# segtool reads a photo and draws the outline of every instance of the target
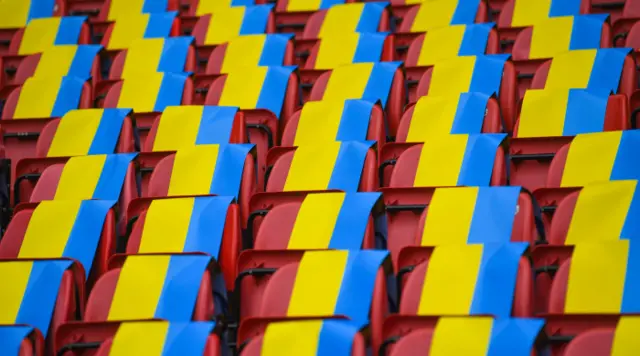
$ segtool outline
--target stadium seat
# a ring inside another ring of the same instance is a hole
[[[30,326],[2,326],[0,329],[0,340],[2,340],[2,347],[5,352],[8,350],[16,350],[15,354],[21,356],[44,356],[44,339],[40,331]]]
[[[637,30],[634,30],[635,25],[640,17],[640,3],[636,0],[627,0],[622,2],[624,7],[618,19],[614,21],[613,17],[615,17],[614,13],[611,13],[613,26],[612,35],[614,47],[623,45],[624,47],[628,46],[637,49],[637,45],[632,45],[637,43]]]
[[[590,9],[590,13],[604,13],[610,15],[610,22],[615,25],[616,23],[623,22],[624,18],[633,13],[634,14],[638,12],[637,7],[639,3],[634,0],[591,0]]]
[[[158,13],[174,11],[178,10],[178,0],[170,0],[158,2],[145,0],[131,3],[126,0],[69,0],[68,12],[73,15],[87,16],[93,23],[110,22],[115,22],[124,16],[125,17],[130,14],[153,13]]]
[[[228,7],[243,6],[252,6],[258,4],[267,3],[263,0],[233,0],[224,2],[212,0],[180,0],[179,10],[181,18],[196,17],[200,17],[205,15],[214,13],[217,11],[227,9]]]
[[[197,69],[197,74],[214,75],[230,73],[237,69],[241,70],[245,67],[268,66],[289,66],[294,64],[294,45],[290,34],[257,34],[255,35],[243,35],[235,38],[225,43],[216,46],[208,57],[200,57]]]
[[[6,0],[0,6],[0,12],[2,15],[0,18],[0,56],[13,53],[12,45],[17,46],[20,41],[13,42],[14,36],[18,35],[28,24],[32,20],[36,20],[41,18],[58,17],[62,16],[65,12],[66,0],[56,0],[52,1],[46,0]]]
[[[564,355],[569,356],[576,356],[588,354],[595,356],[608,356],[617,352],[634,353],[640,351],[637,346],[636,341],[633,335],[638,322],[638,318],[634,316],[624,316],[619,319],[615,328],[597,328],[579,334],[573,338],[564,351]]]

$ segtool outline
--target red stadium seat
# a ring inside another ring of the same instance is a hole
[[[564,356],[577,356],[581,355],[606,356],[611,354],[615,333],[615,329],[603,328],[598,328],[581,333],[574,338],[566,347],[564,351]]]
[[[22,26],[15,28],[6,28],[0,29],[0,56],[17,53],[24,31],[24,27]],[[64,16],[67,12],[67,7],[69,0],[56,0],[50,3],[54,7],[50,9],[38,9],[46,13],[48,12],[53,17],[59,17]]]
[[[633,12],[637,12],[637,1],[634,5],[634,0],[591,0],[589,12],[592,13],[604,13],[609,14],[610,18],[610,22],[615,25],[617,23],[622,21],[620,20],[626,17],[626,13]]]
[[[108,18],[112,0],[67,0],[68,4],[66,13],[72,16],[88,16],[91,22],[100,24],[109,21]],[[166,12],[178,10],[179,0],[166,0],[166,8],[162,11]]]
[[[309,22],[311,17],[316,11],[302,11],[290,12],[287,10],[288,4],[288,0],[280,0],[276,2],[275,12],[276,10],[275,27],[278,33],[294,33],[297,38],[302,38],[305,30],[305,25]],[[344,3],[351,3],[355,0],[345,0]],[[321,18],[320,22],[322,22]]]
[[[210,76],[222,74],[223,62],[225,61],[225,57],[229,43],[225,43],[217,46],[211,51],[209,57],[200,57],[196,67],[197,74],[212,75]],[[277,65],[289,66],[294,64],[294,45],[293,41],[288,41],[286,47],[282,63],[277,63]]]

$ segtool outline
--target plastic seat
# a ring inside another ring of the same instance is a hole
[[[44,340],[42,334],[38,330],[28,326],[4,326],[0,328],[0,339],[3,340],[2,347],[4,351],[11,350],[13,351],[17,349],[17,355],[22,356],[28,356],[32,355],[37,356],[42,356],[44,353]]]
[[[638,13],[637,7],[638,3],[633,0],[591,0],[590,9],[590,13],[607,13],[610,17],[610,22],[615,25],[616,24],[624,21],[629,15]]]
[[[390,15],[385,3],[350,3],[347,0],[346,3],[334,5],[327,9],[320,9],[316,11],[305,21],[302,39],[320,39],[325,37],[339,34],[345,32],[387,32],[390,28]],[[355,19],[346,22],[345,14],[354,15],[356,6],[361,8],[358,20],[354,21]]]
[[[158,13],[174,11],[178,11],[179,0],[168,0],[150,5],[145,3],[142,9],[137,9],[133,6],[127,6],[126,1],[118,0],[67,0],[69,3],[67,13],[71,15],[82,16],[87,16],[92,24],[99,28],[104,28],[105,25],[129,14],[150,13]]]
[[[232,72],[236,67],[267,66],[289,66],[294,64],[294,45],[290,34],[265,34],[263,35],[244,35],[235,38],[226,43],[220,44],[213,49],[208,57],[200,58],[197,68],[197,73],[207,75],[216,75]],[[257,56],[248,56],[247,53],[255,53]]]
[[[564,351],[564,356],[576,356],[588,354],[595,356],[607,356],[611,354],[614,343],[614,341],[616,330],[612,328],[597,328],[579,334],[567,345]]]
[[[628,46],[631,48],[638,49],[637,45],[633,45],[637,43],[637,30],[634,30],[635,25],[640,16],[640,3],[636,0],[626,0],[622,2],[615,1],[612,5],[620,5],[624,6],[621,13],[614,10],[610,13],[612,21],[613,27],[612,33],[613,43],[614,46]],[[617,20],[613,18],[617,16]]]
[[[253,5],[265,3],[265,0],[256,0],[258,1],[251,0],[233,1],[230,3],[221,3],[217,1],[207,0],[181,0],[179,9],[181,18],[199,17],[216,12],[214,11],[225,9],[231,6],[253,6]]]
[[[8,54],[15,53],[14,48],[20,44],[22,28],[26,27],[30,20],[51,17],[59,17],[65,14],[67,1],[63,0],[47,1],[49,0],[32,0],[24,1],[15,0],[5,2],[0,10],[4,15],[0,21],[0,57]],[[15,42],[14,36],[18,36]]]
[[[284,0],[280,0],[276,2],[275,10],[276,14],[275,19],[276,30],[280,33],[294,33],[297,39],[302,38],[302,35],[305,30],[305,25],[310,21],[310,17],[316,12],[322,10],[321,3],[315,6],[301,1]],[[352,0],[335,1],[331,4],[341,4],[355,2]]]

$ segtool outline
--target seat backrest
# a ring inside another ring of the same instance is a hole
[[[103,104],[104,108],[131,108],[135,114],[143,114],[161,112],[168,106],[189,105],[193,94],[192,89],[192,82],[187,74],[177,73],[164,73],[157,72],[135,75],[131,76],[114,84],[108,91]]]
[[[608,329],[599,329],[590,330],[579,334],[566,346],[564,353],[565,356],[576,356],[585,355],[602,356],[611,355],[615,331]]]
[[[459,11],[450,12],[451,7],[446,5],[443,6],[444,0],[438,0],[435,2],[430,0],[431,4],[420,3],[420,6],[412,7],[405,15],[397,31],[401,33],[418,33],[427,32],[428,30],[451,25],[452,24],[462,24],[483,23],[488,22],[488,15],[489,9],[486,1],[478,1],[476,10],[469,8]],[[459,1],[458,6],[462,5]]]
[[[195,66],[195,52],[191,45],[194,40],[190,37],[173,37],[169,38],[160,38],[138,39],[132,42],[128,48],[119,52],[113,59],[109,72],[109,80],[118,80],[129,76],[133,76],[147,72],[176,72],[176,73],[193,71]],[[156,68],[152,65],[157,63]]]
[[[314,39],[337,35],[346,32],[357,32],[366,33],[387,31],[389,24],[389,14],[385,7],[385,3],[349,3],[333,5],[330,8],[316,11],[309,19],[305,25],[302,39]]]
[[[192,33],[196,40],[197,46],[213,46],[223,44],[240,35],[263,34],[269,32],[269,23],[273,21],[272,5],[257,5],[255,6],[235,6],[219,10],[212,14],[205,15],[200,18]]]

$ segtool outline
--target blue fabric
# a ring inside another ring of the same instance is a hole
[[[115,205],[116,201],[98,200],[85,200],[81,204],[67,242],[62,256],[76,260],[83,266],[85,273],[85,278],[89,277],[96,251],[100,240],[105,219],[109,210]]]
[[[188,74],[168,73],[164,73],[161,85],[158,94],[154,108],[154,112],[162,112],[168,106],[181,106],[185,83],[188,77]]]
[[[318,342],[318,347],[316,355],[352,355],[352,347],[354,338],[358,331],[356,327],[349,325],[348,321],[332,320],[324,320],[320,332]]]
[[[179,255],[171,256],[163,287],[154,316],[160,319],[164,319],[171,322],[176,321],[191,321],[198,294],[203,276],[211,260],[209,256]]]
[[[194,203],[184,248],[182,252],[202,252],[208,254],[218,261],[220,246],[222,241],[225,223],[229,206],[233,201],[233,197],[220,197],[198,197],[194,198]]]
[[[462,186],[489,186],[495,160],[496,153],[498,148],[506,136],[506,134],[480,134],[476,135],[469,135],[463,161],[458,179],[457,185]]]
[[[103,47],[99,45],[80,45],[76,47],[76,52],[68,71],[67,76],[70,76],[84,78],[91,78],[94,61]]]
[[[215,322],[192,322],[188,323],[170,323],[165,340],[162,356],[176,356],[203,355],[205,350],[208,339],[215,326]]]
[[[549,17],[566,16],[579,15],[580,13],[581,0],[552,0],[549,13]]]
[[[232,0],[231,5],[232,6],[251,6],[255,5],[255,1],[253,0]]]
[[[518,199],[521,189],[520,187],[480,187],[478,193],[469,231],[468,239],[467,243],[506,243],[510,242],[517,209]]]
[[[51,117],[63,117],[67,112],[78,108],[85,80],[86,79],[80,77],[64,76],[62,79],[56,100],[52,110]]]
[[[233,144],[231,145],[221,145],[219,149],[218,157],[214,174],[210,190],[211,194],[226,196],[232,196],[238,198],[244,167],[246,156],[250,153],[254,146],[253,144]]]
[[[345,2],[345,0],[322,0],[320,6],[319,10],[325,9],[329,9],[331,7],[335,5],[344,4]]]
[[[634,314],[640,313],[640,245],[635,241],[629,241],[629,248],[627,261],[627,265],[623,296],[622,297],[622,303],[620,313],[625,314],[625,313]]]
[[[280,66],[284,65],[284,62],[287,45],[292,38],[293,34],[267,34],[265,37],[265,41],[259,62],[259,66]]]
[[[137,155],[137,153],[128,153],[126,154],[113,154],[107,155],[102,171],[93,195],[93,199],[107,200],[111,200],[115,201],[119,200],[120,195],[128,167],[130,163]]]
[[[607,93],[597,92],[581,89],[570,89],[569,94],[563,132],[563,136],[573,136],[583,133],[602,132],[604,128],[606,110],[609,96]]]
[[[637,156],[640,151],[640,130],[625,130],[622,133],[618,150],[612,170],[610,180],[640,179],[640,167]]]
[[[53,17],[53,12],[55,5],[55,0],[30,0],[30,5],[29,11],[27,19],[27,24],[31,19]],[[23,0],[28,2],[29,0]]]
[[[482,130],[485,114],[490,96],[478,92],[474,93],[460,93],[459,102],[450,134],[480,134]]]
[[[117,144],[124,121],[124,120],[131,110],[128,109],[103,109],[102,117],[92,143],[87,154],[89,155],[102,154],[110,154],[115,153]]]
[[[238,111],[238,107],[212,106],[204,106],[202,115],[195,144],[197,145],[204,144],[224,144],[229,143],[232,129],[236,114]]]
[[[30,335],[34,330],[32,327],[26,326],[0,326],[0,345],[2,345],[3,351],[8,355],[19,355],[20,350],[22,341]]]
[[[142,11],[144,13],[159,13],[166,12],[168,9],[168,0],[145,0]]]
[[[387,37],[387,33],[360,33],[357,47],[353,59],[353,63],[358,63],[377,62],[381,61],[384,43]]]
[[[164,39],[164,44],[163,49],[157,70],[159,72],[184,72],[185,70],[186,59],[190,45],[194,42],[194,37],[172,37]]]
[[[288,66],[271,66],[268,69],[256,106],[257,109],[266,109],[270,111],[280,118],[282,108],[288,85],[290,75],[296,67]]]
[[[341,190],[347,192],[357,192],[366,156],[368,149],[372,146],[373,142],[362,142],[351,141],[347,142],[342,142],[327,189],[332,189]]]
[[[378,63],[374,63],[371,73],[365,88],[362,99],[375,103],[380,101],[384,109],[385,108],[388,100],[395,73],[401,64],[401,62],[380,62]]]
[[[81,31],[82,27],[86,20],[86,17],[80,16],[69,16],[65,17],[61,17],[60,24],[56,36],[54,43],[56,45],[78,44]]]
[[[145,31],[144,38],[166,38],[170,36],[171,30],[174,20],[177,16],[177,12],[167,12],[153,13],[149,15],[147,26]]]
[[[466,25],[465,31],[458,54],[460,56],[482,55],[485,54],[486,49],[490,32],[494,28],[495,24],[493,23],[484,23],[482,24],[478,24]]]
[[[617,93],[625,58],[630,52],[630,48],[608,48],[606,49],[598,49],[588,84],[588,88],[599,88],[610,93],[610,92]]]
[[[510,55],[508,54],[499,54],[497,55],[488,55],[476,56],[476,59],[473,73],[470,85],[469,92],[479,92],[488,95],[499,95],[504,66],[505,62],[509,59]]]
[[[458,0],[457,8],[452,18],[450,23],[451,25],[464,24],[471,24],[475,22],[475,21],[480,4],[480,0]]]
[[[58,260],[54,261],[48,260],[46,261],[33,261],[33,265],[20,308],[16,320],[16,324],[25,324],[36,327],[43,335],[46,339],[48,332],[50,323],[59,291],[63,273],[71,266],[72,262],[65,260]]]
[[[640,239],[640,219],[637,219],[640,213],[640,184],[637,184],[634,194],[634,196],[631,202],[623,228],[621,232],[621,237],[626,239],[635,240]]]
[[[345,100],[340,123],[336,137],[336,141],[365,141],[367,137],[370,120],[374,105],[373,103],[362,100]]]
[[[362,250],[349,252],[345,269],[341,285],[334,312],[335,316],[347,316],[350,320],[350,324],[358,328],[366,326],[369,322],[369,314],[377,273],[381,265],[389,255],[389,251]]]
[[[502,356],[506,355],[515,356],[530,356],[535,342],[545,323],[544,319],[500,319],[494,320],[487,356]]]
[[[492,315],[498,318],[505,318],[510,316],[514,297],[519,262],[522,255],[529,245],[526,243],[507,243],[503,244],[484,244],[481,262],[475,287],[474,295],[470,311],[470,315]]]
[[[574,16],[569,49],[572,50],[589,49],[600,48],[601,37],[603,25],[608,15],[598,14],[593,15],[588,15]]]
[[[362,33],[371,32],[378,32],[378,30],[382,14],[385,9],[389,4],[388,2],[371,2],[369,3],[365,3],[358,23],[356,27],[356,32]]]
[[[266,32],[266,30],[268,19],[274,5],[259,5],[257,6],[251,6],[245,7],[245,11],[242,24],[240,30],[239,35],[257,34],[262,34]]]
[[[359,250],[362,246],[367,225],[374,206],[379,200],[382,195],[379,193],[346,193],[344,200],[336,221],[330,243],[328,249],[349,250]]]

